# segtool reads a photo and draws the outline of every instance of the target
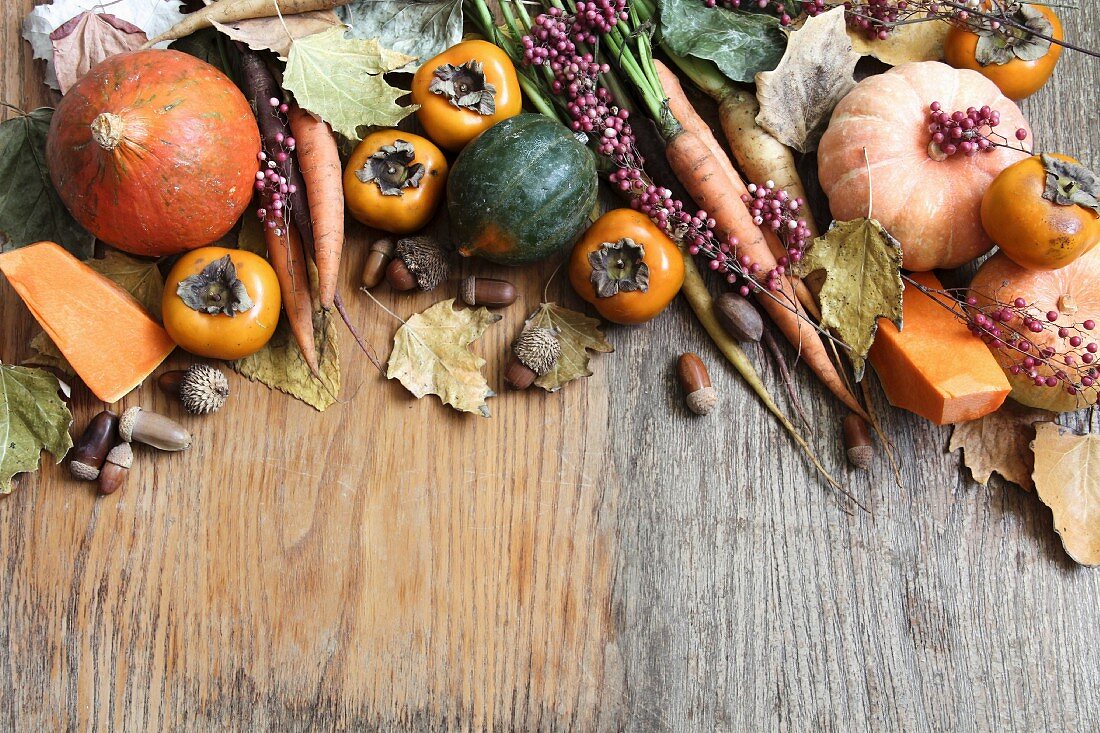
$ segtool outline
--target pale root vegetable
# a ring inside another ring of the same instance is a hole
[[[350,0],[277,0],[238,0],[219,0],[184,16],[182,20],[168,30],[147,42],[144,47],[149,47],[159,43],[182,38],[204,28],[211,27],[214,22],[226,24],[254,18],[273,17],[278,14],[289,15],[322,10],[328,10],[348,3]]]
[[[293,104],[288,111],[289,124],[295,140],[295,152],[306,187],[309,211],[314,239],[314,256],[319,278],[318,294],[321,307],[327,310],[333,308],[338,282],[341,253],[344,243],[344,199],[342,179],[343,173],[336,139],[329,125]]]
[[[1017,105],[1001,93],[997,86],[975,71],[954,69],[939,62],[908,63],[861,81],[836,107],[818,150],[819,176],[834,218],[843,221],[865,216],[872,197],[875,217],[902,244],[904,268],[916,271],[958,267],[989,251],[994,246],[981,225],[980,208],[985,189],[1000,172],[1028,154],[1002,146],[974,155],[930,156],[930,105],[937,101],[947,113],[986,105],[1000,113],[1000,124],[995,131],[1017,144],[1015,133],[1020,128],[1028,133],[1022,147],[1030,148],[1030,127]]]
[[[319,364],[313,322],[313,310],[307,261],[302,241],[297,229],[291,222],[280,228],[265,227],[265,237],[270,262],[278,277],[282,295],[283,307],[293,334],[305,361],[314,375],[319,375]]]
[[[1040,333],[1023,330],[1029,341],[1039,347],[1049,347],[1056,351],[1049,361],[1060,364],[1068,353],[1074,354],[1078,366],[1086,343],[1100,336],[1100,332],[1084,332],[1081,346],[1074,348],[1056,333],[1058,327],[1070,327],[1091,320],[1100,324],[1100,249],[1093,249],[1059,270],[1028,270],[1015,263],[1002,252],[998,252],[984,263],[971,282],[970,294],[984,304],[993,299],[1002,302],[1011,302],[1020,297],[1029,304],[1028,309],[1032,316],[1048,323],[1047,313],[1057,313],[1058,319]],[[1012,374],[1010,367],[1024,359],[1024,354],[1000,349],[993,352],[1012,386],[1012,399],[1028,406],[1059,412],[1073,411],[1097,404],[1100,393],[1100,386],[1083,389],[1075,395],[1069,394],[1063,384],[1055,386],[1038,386],[1025,374]],[[1048,364],[1039,364],[1035,368],[1040,377],[1052,376],[1055,370]]]

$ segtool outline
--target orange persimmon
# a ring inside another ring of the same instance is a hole
[[[435,213],[444,196],[449,165],[442,151],[429,140],[421,136],[393,129],[384,129],[367,135],[353,152],[344,171],[343,184],[347,208],[354,218],[369,226],[396,234],[411,233],[425,226]]]

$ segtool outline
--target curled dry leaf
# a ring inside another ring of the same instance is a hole
[[[319,10],[304,13],[284,16],[246,19],[228,23],[212,21],[213,27],[233,40],[244,43],[254,50],[270,50],[286,61],[293,41],[342,26],[342,22],[333,10]]]
[[[58,395],[59,381],[48,372],[38,369],[0,364],[0,494],[9,494],[12,489],[12,477],[17,473],[37,470],[39,464],[41,451],[48,450],[59,463],[73,445],[68,429],[73,419],[68,408]]]
[[[1078,563],[1089,566],[1100,565],[1100,435],[1080,435],[1069,429],[1054,423],[1041,423],[1036,426],[1036,436],[1032,445],[1035,463],[1033,477],[1036,490],[1041,500],[1052,509],[1055,529],[1059,534],[1066,552]]]
[[[942,60],[944,53],[944,45],[951,26],[945,22],[934,21],[914,23],[893,28],[886,40],[870,40],[860,29],[849,29],[849,34],[855,51],[864,56],[871,56],[892,67],[911,62]]]
[[[475,413],[487,417],[490,413],[486,400],[494,395],[480,370],[486,361],[469,350],[468,345],[479,338],[489,326],[503,317],[484,308],[454,310],[455,299],[448,299],[435,304],[421,313],[412,315],[397,331],[388,364],[387,378],[397,379],[418,399],[428,394],[435,394],[446,404],[460,411]]]
[[[139,49],[148,39],[143,30],[109,13],[97,13],[86,11],[65,23],[50,34],[53,50],[54,71],[62,94],[66,93],[70,87],[92,67],[110,56]]]
[[[561,353],[552,369],[535,380],[536,385],[549,392],[555,392],[570,381],[591,376],[589,350],[604,353],[614,352],[614,348],[599,329],[599,320],[560,306],[555,303],[542,303],[525,323],[524,329],[535,327],[547,328],[556,332],[561,348]]]
[[[902,329],[904,283],[901,278],[902,253],[900,244],[874,219],[863,218],[845,222],[835,223],[825,235],[816,239],[795,268],[796,274],[803,277],[818,271],[824,271],[825,277],[819,295],[821,306],[821,326],[834,330],[850,348],[849,354],[857,380],[861,379],[865,368],[865,358],[874,341],[880,318],[885,318]]]
[[[1034,455],[1031,450],[1031,443],[1035,436],[1035,423],[1053,421],[1055,413],[1023,406],[1012,400],[1007,400],[1000,409],[980,419],[954,425],[948,452],[963,449],[963,463],[970,469],[975,481],[985,487],[994,471],[1007,481],[1014,483],[1027,491],[1033,488],[1032,472],[1034,467]]]
[[[414,3],[407,0],[353,0],[335,11],[350,28],[352,38],[383,38],[392,49],[417,59],[403,67],[402,71],[415,71],[422,62],[438,54],[462,40],[463,17],[461,0],[418,0]]]
[[[781,61],[775,69],[757,74],[756,79],[760,112],[756,118],[757,124],[785,144],[804,153],[816,148],[824,127],[837,103],[855,86],[854,71],[860,55],[854,51],[846,30],[844,8],[838,7],[818,16],[808,18],[802,27],[792,33]]]

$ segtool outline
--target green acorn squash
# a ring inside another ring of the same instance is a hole
[[[478,256],[498,264],[519,265],[540,261],[572,245],[585,228],[597,197],[598,183],[595,155],[560,123],[540,114],[520,114],[494,125],[465,147],[452,168],[447,185],[447,200],[453,237],[460,253],[466,256]]]

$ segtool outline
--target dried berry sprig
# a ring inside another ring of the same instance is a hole
[[[257,215],[267,228],[276,230],[276,234],[281,236],[286,226],[286,220],[291,208],[291,195],[297,192],[297,186],[290,182],[291,174],[289,168],[294,164],[292,155],[296,148],[296,142],[294,138],[279,131],[270,143],[265,140],[265,147],[257,155],[261,168],[257,173],[255,187],[260,197],[261,205],[257,210]],[[286,114],[289,108],[287,104],[275,97],[268,99],[269,113],[278,117],[284,127],[288,124]]]
[[[941,161],[960,153],[969,157],[984,152],[991,152],[998,147],[1006,147],[1029,153],[1024,147],[1011,145],[1006,137],[995,131],[1001,120],[1000,113],[986,105],[979,108],[971,107],[949,113],[943,109],[940,102],[934,100],[929,107],[928,130],[930,134],[928,153],[930,158]],[[1020,144],[1028,138],[1028,131],[1019,127],[1013,135]]]
[[[787,13],[786,3],[775,0],[703,0],[706,6],[712,8],[719,5],[731,10],[736,10],[744,8],[753,8],[776,15],[782,26],[789,26],[793,18]]]
[[[807,221],[799,216],[804,207],[804,200],[792,197],[784,190],[776,187],[775,183],[770,180],[762,184],[749,183],[747,187],[749,193],[742,198],[758,226],[775,232],[787,251],[790,262],[799,262],[812,237]]]

